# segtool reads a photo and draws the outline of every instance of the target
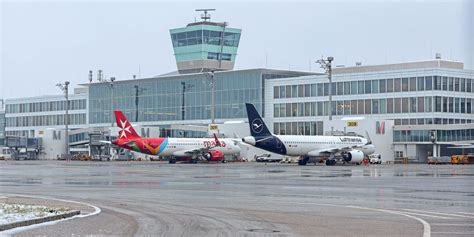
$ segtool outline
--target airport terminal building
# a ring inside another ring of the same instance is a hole
[[[332,102],[332,110],[333,120],[347,119],[347,126],[334,128],[340,130],[349,127],[356,127],[359,119],[373,120],[372,125],[363,129],[378,137],[390,130],[387,120],[393,120],[393,138],[391,144],[394,158],[407,157],[416,161],[425,162],[428,156],[439,156],[459,153],[461,151],[447,149],[455,144],[471,144],[474,140],[474,75],[472,70],[463,70],[463,63],[436,59],[417,62],[368,66],[341,67],[333,69]],[[266,104],[265,118],[272,121],[274,134],[303,134],[308,135],[321,134],[328,131],[329,127],[321,131],[328,118],[328,105],[329,86],[327,75],[301,76],[297,80],[284,78],[267,81],[265,89],[265,101],[272,102]]]
[[[374,140],[385,142],[379,148],[384,160],[392,161],[398,157],[407,157],[416,162],[425,162],[428,156],[443,156],[461,152],[456,149],[449,149],[455,144],[474,144],[474,71],[463,69],[463,63],[437,58],[433,60],[369,66],[339,67],[333,68],[332,87],[331,91],[327,75],[322,73],[261,68],[233,70],[240,39],[241,29],[229,28],[226,24],[204,21],[189,24],[185,27],[169,30],[175,54],[178,71],[150,78],[103,80],[82,84],[69,99],[70,143],[85,145],[89,138],[87,128],[109,128],[114,121],[112,110],[121,109],[131,122],[142,126],[159,128],[159,136],[186,137],[201,137],[206,134],[211,120],[212,91],[210,83],[215,81],[215,122],[227,136],[233,136],[224,123],[230,121],[246,121],[245,103],[253,103],[275,134],[319,135],[355,132],[363,135],[366,130]],[[5,100],[5,136],[17,136],[40,137],[49,130],[64,130],[65,98],[63,94],[51,96],[9,99]],[[239,135],[247,135],[249,126],[244,124],[238,128]],[[332,121],[328,120],[329,106],[332,107]],[[334,101],[329,105],[328,98],[331,93]],[[42,143],[59,142],[52,139]],[[56,157],[56,153],[44,157]],[[474,152],[470,149],[463,152]]]

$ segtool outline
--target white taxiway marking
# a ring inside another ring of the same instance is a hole
[[[418,221],[419,222],[423,225],[423,237],[431,237],[431,227],[429,223],[423,219],[409,214],[398,211],[383,209],[372,208],[366,207],[348,205],[326,204],[321,203],[299,202],[292,202],[292,204],[309,205],[323,206],[327,206],[343,208],[350,208],[375,211],[388,213],[398,215],[404,216]],[[268,202],[283,203],[287,204],[287,202],[273,200],[269,201],[265,201]],[[223,198],[215,198],[218,199],[225,199]],[[448,218],[446,219],[450,219],[452,218]]]
[[[434,234],[441,234],[456,235],[463,235],[472,236],[474,233],[472,232],[431,232]]]
[[[450,223],[431,223],[431,225],[442,226],[464,226],[468,227],[470,226],[474,226],[474,224],[466,224]]]
[[[444,219],[449,220],[454,218],[446,217],[438,216],[426,214],[419,213],[415,212],[404,211],[400,211],[398,212],[410,214],[412,215],[421,216],[433,218],[438,219]]]
[[[423,237],[430,237],[431,235],[431,227],[429,223],[422,219],[418,217],[407,214],[402,212],[389,210],[383,209],[369,208],[353,206],[346,206],[349,207],[362,209],[371,210],[389,213],[393,214],[402,215],[416,220],[423,224]]]
[[[457,217],[468,218],[474,218],[474,217],[467,216],[465,215],[453,214],[437,212],[427,211],[412,209],[404,209],[402,210],[417,212],[433,214],[440,215]]]
[[[458,212],[456,213],[472,216],[470,217],[474,217],[474,213],[462,212]]]
[[[67,218],[53,221],[36,224],[31,225],[27,226],[19,227],[0,232],[0,236],[7,236],[18,233],[24,231],[36,228],[43,226],[53,225],[60,222],[77,218],[82,218],[97,215],[102,211],[99,207],[89,204],[81,202],[76,201],[53,198],[52,198],[40,196],[24,195],[16,194],[10,194],[13,196],[23,197],[34,198],[38,198],[43,199],[60,201],[78,204],[85,205],[93,208],[94,212],[87,214],[81,214],[77,215]]]
[[[421,223],[423,226],[423,237],[430,237],[431,235],[431,227],[429,223],[422,219],[418,217],[405,213],[398,211],[389,210],[385,209],[381,209],[365,207],[356,206],[348,205],[327,204],[314,203],[291,202],[294,204],[309,205],[326,206],[341,207],[358,209],[375,211],[388,213],[397,215],[401,215],[409,218],[414,219]],[[278,201],[270,201],[273,202],[280,202]]]

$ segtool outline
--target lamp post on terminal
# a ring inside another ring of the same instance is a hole
[[[328,107],[326,111],[329,111],[329,118],[330,122],[332,119],[332,115],[333,111],[332,106],[332,66],[331,64],[334,59],[333,57],[327,57],[327,59],[322,58],[322,59],[317,60],[316,63],[320,64],[320,67],[324,69],[328,75],[329,83],[329,89],[328,87],[329,93],[329,103]]]
[[[182,111],[181,119],[184,120],[185,120],[185,92],[189,91],[193,86],[194,88],[194,85],[186,85],[186,82],[181,82],[182,88],[182,102],[181,113]]]
[[[139,93],[141,93],[147,89],[145,88],[139,88],[139,86],[138,85],[134,85],[135,91],[135,122],[138,122],[138,114],[139,98]]]
[[[211,124],[215,124],[215,109],[216,105],[215,100],[215,79],[214,70],[210,70],[212,71],[210,72],[205,73],[205,74],[209,81],[209,84],[211,88]]]
[[[111,97],[111,127],[114,127],[114,85],[115,77],[111,77],[110,80]]]
[[[68,89],[69,81],[65,81],[64,83],[59,83],[55,85],[58,87],[64,92],[66,101],[65,102],[65,115],[64,119],[65,129],[65,154],[69,155],[69,136],[68,132],[69,120],[69,108]]]

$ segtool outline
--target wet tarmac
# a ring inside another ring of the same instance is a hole
[[[19,194],[66,199],[87,203],[103,209],[99,215],[85,218],[79,218],[16,233],[20,236],[29,236],[34,234],[59,236],[70,235],[227,236],[474,236],[474,166],[385,165],[359,166],[299,166],[292,164],[237,163],[217,164],[171,164],[155,162],[3,161],[0,164],[0,194],[5,196]]]

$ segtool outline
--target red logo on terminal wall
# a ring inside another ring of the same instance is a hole
[[[376,121],[376,134],[385,134],[385,121]]]

